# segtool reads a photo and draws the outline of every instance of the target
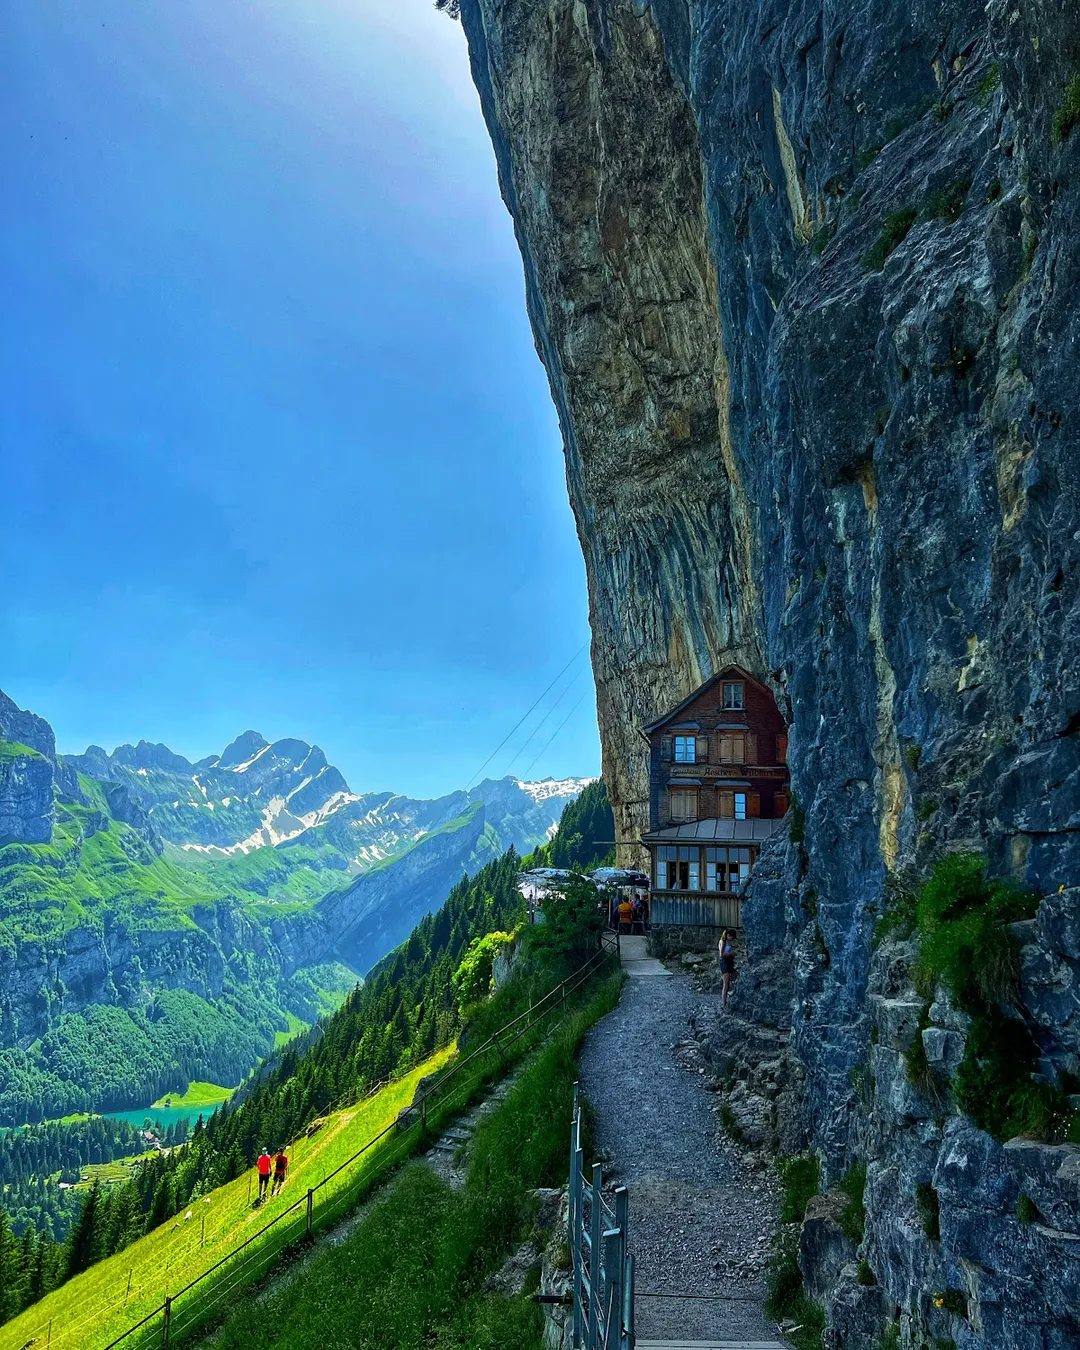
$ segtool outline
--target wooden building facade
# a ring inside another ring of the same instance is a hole
[[[768,688],[738,667],[730,666],[719,672],[668,714],[642,729],[650,747],[650,829],[641,838],[651,857],[651,920],[653,924],[741,927],[741,892],[764,841],[780,826],[789,806],[789,777],[787,767],[787,727]]]

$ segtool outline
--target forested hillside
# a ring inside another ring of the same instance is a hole
[[[22,1305],[49,1285],[120,1249],[187,1206],[193,1198],[243,1173],[264,1146],[273,1149],[297,1137],[301,1129],[336,1105],[362,1096],[374,1082],[403,1074],[458,1035],[471,1010],[455,975],[471,947],[490,933],[511,930],[524,918],[524,905],[515,880],[522,867],[537,864],[536,854],[522,860],[513,849],[455,885],[440,909],[424,917],[405,943],[373,969],[368,978],[312,1036],[280,1053],[251,1086],[196,1127],[187,1146],[152,1155],[128,1182],[109,1188],[92,1187],[63,1250],[34,1235],[9,1244],[4,1258]],[[592,785],[586,815],[568,805],[550,846],[562,856],[588,848],[580,841],[607,807],[602,785]]]
[[[596,780],[585,788],[578,797],[564,808],[557,833],[548,844],[535,850],[531,865],[588,870],[613,862],[615,846],[614,817],[603,780]]]
[[[80,757],[59,756],[50,724],[0,695],[0,1127],[88,1111],[136,1109],[196,1078],[235,1086],[273,1049],[279,1038],[333,1010],[364,973],[403,939],[428,908],[436,908],[463,871],[474,872],[513,844],[521,850],[543,840],[582,780],[524,783],[508,778],[426,802],[386,792],[355,795],[318,747],[288,739],[269,744],[255,732],[246,733],[221,753],[194,764],[161,745],[121,746],[110,755],[95,747]]]

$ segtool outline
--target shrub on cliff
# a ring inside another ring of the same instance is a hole
[[[964,852],[940,858],[918,895],[915,914],[921,952],[913,975],[918,991],[929,1000],[940,985],[947,989],[955,1004],[970,1017],[965,1054],[951,1087],[956,1104],[980,1127],[1001,1141],[1023,1134],[1048,1139],[1066,1134],[1070,1127],[1067,1098],[1061,1090],[1035,1079],[1039,1053],[1029,1028],[1018,1012],[1020,970],[1019,945],[1008,925],[1033,916],[1039,898],[1006,881],[990,879],[983,856]],[[918,1036],[908,1059],[909,1078],[920,1087],[918,1058],[924,1047]]]

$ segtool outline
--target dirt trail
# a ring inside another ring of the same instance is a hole
[[[612,1183],[628,1186],[630,1199],[629,1244],[636,1263],[636,1332],[643,1339],[774,1341],[778,1332],[761,1311],[765,1264],[777,1214],[777,1189],[770,1174],[753,1174],[719,1128],[713,1097],[700,1074],[678,1065],[672,1049],[687,1037],[691,1009],[716,998],[693,989],[689,975],[674,974],[645,954],[643,938],[622,938],[623,962],[628,976],[619,1005],[590,1031],[581,1056],[581,1085],[594,1110],[597,1145]],[[685,1301],[644,1297],[646,1293],[720,1295],[724,1301]]]

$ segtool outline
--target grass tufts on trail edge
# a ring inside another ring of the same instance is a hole
[[[320,1350],[329,1345],[363,1346],[367,1350],[490,1350],[500,1347],[540,1347],[542,1327],[538,1309],[524,1296],[502,1297],[485,1290],[485,1282],[534,1228],[534,1189],[565,1184],[568,1163],[567,1138],[578,1049],[586,1030],[616,1004],[622,976],[608,976],[584,1008],[570,1015],[547,1043],[536,1051],[502,1105],[476,1130],[464,1191],[454,1192],[421,1163],[411,1165],[342,1244],[317,1253],[300,1277],[268,1298],[235,1309],[213,1342],[218,1350]]]

